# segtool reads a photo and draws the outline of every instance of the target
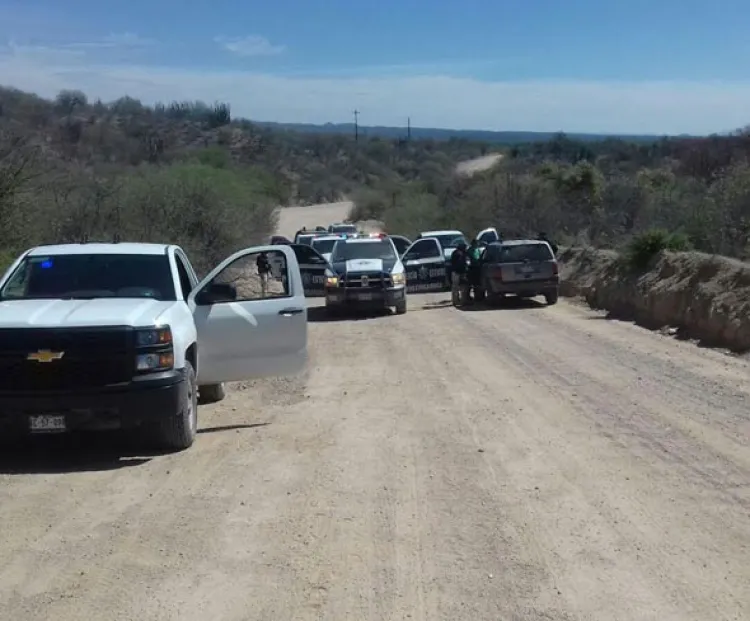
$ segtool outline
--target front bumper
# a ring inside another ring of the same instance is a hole
[[[85,391],[45,393],[0,393],[0,432],[13,433],[31,432],[31,417],[42,415],[64,417],[64,427],[50,431],[91,431],[117,429],[131,429],[156,420],[174,416],[182,409],[186,392],[184,388],[184,374],[180,369],[146,378],[139,378],[127,384]]]
[[[406,299],[406,287],[402,285],[396,287],[382,288],[353,288],[339,287],[325,289],[326,306],[339,307],[374,308],[389,308],[400,304]]]

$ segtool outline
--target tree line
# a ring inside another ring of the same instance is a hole
[[[543,230],[564,244],[626,249],[640,244],[640,248],[692,249],[744,259],[750,258],[750,132],[741,129],[732,135],[684,139],[661,139],[650,144],[613,140],[584,143],[561,134],[547,142],[513,146],[495,168],[468,179],[453,177],[441,185],[420,180],[365,189],[357,193],[353,217],[382,219],[387,230],[408,235],[433,228],[457,228],[471,234],[488,226],[496,226],[507,236],[527,236]]]

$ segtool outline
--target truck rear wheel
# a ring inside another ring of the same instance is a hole
[[[197,432],[197,423],[198,395],[196,376],[192,365],[189,361],[185,361],[185,380],[183,384],[183,397],[181,401],[181,410],[168,416],[159,422],[159,442],[162,447],[169,450],[178,451],[187,449],[194,443]]]

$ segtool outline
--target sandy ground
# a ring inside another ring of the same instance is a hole
[[[569,304],[470,312],[447,307],[445,295],[411,296],[409,314],[328,322],[316,309],[311,310],[309,372],[303,377],[239,385],[219,404],[201,409],[200,438],[190,451],[168,456],[137,455],[100,442],[87,445],[74,440],[3,454],[0,477],[0,617],[4,620],[360,620],[560,620],[697,621],[750,618],[750,468],[747,363],[614,321]]]
[[[504,155],[495,153],[462,162],[456,167],[456,173],[470,176],[476,173],[492,168]]]
[[[410,619],[424,621],[693,621],[750,619],[750,391],[747,362],[604,318],[573,304],[465,311],[450,308],[446,295],[410,295],[408,315],[327,321],[314,300],[310,313],[310,365],[304,376],[237,384],[222,403],[200,409],[200,438],[188,452],[148,456],[105,439],[56,438],[6,450],[0,456],[0,620],[5,621],[169,621],[341,621]],[[323,224],[341,218],[318,215],[312,219]],[[295,213],[286,212],[287,222],[299,226]]]

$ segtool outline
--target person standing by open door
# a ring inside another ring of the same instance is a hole
[[[266,252],[260,252],[256,261],[257,270],[261,286],[261,292],[263,298],[267,297],[269,275],[271,271],[271,266]]]

